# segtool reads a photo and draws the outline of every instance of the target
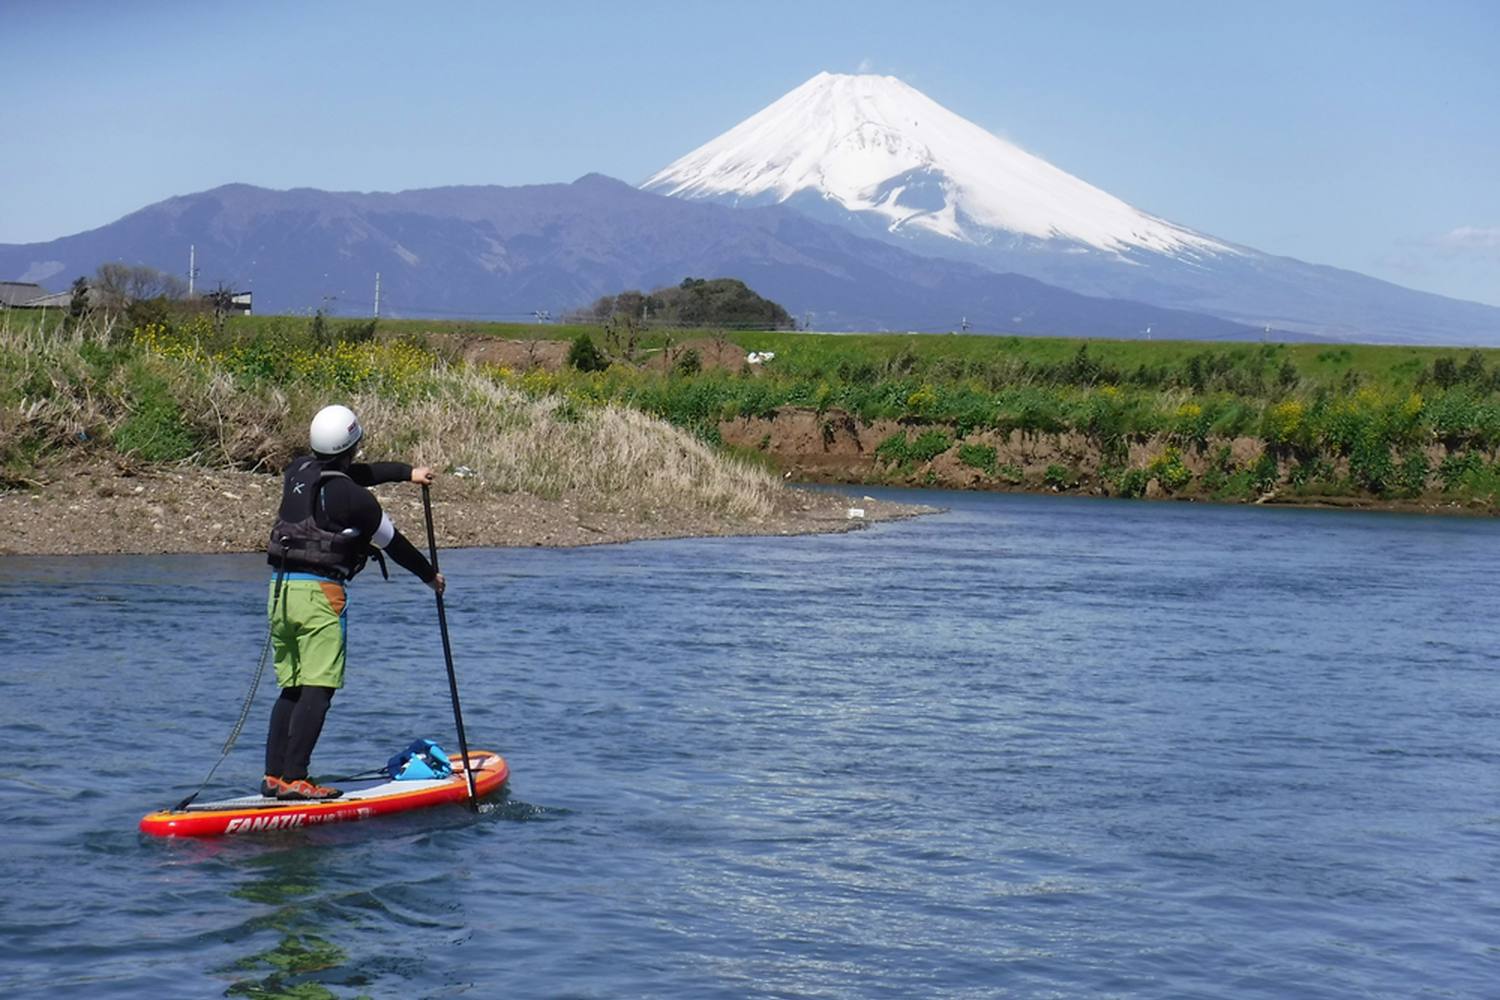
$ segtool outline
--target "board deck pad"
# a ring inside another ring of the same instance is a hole
[[[305,828],[326,824],[364,820],[375,816],[468,801],[469,792],[460,754],[449,754],[455,773],[443,779],[389,780],[370,786],[346,790],[340,798],[317,801],[284,801],[253,795],[188,805],[185,809],[162,810],[145,816],[140,823],[141,832],[156,836],[212,836]],[[477,796],[483,797],[499,790],[509,779],[508,765],[499,753],[475,750],[470,752]]]

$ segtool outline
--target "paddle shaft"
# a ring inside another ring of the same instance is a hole
[[[478,813],[477,793],[465,735],[447,625],[443,595],[435,592],[438,618],[457,734],[470,796],[469,801],[471,811]],[[430,559],[434,572],[438,571],[438,559],[429,489],[428,485],[422,484],[422,492]]]

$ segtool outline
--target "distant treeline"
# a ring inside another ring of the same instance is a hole
[[[796,328],[786,308],[752,291],[743,281],[731,278],[701,279],[688,277],[678,286],[664,286],[645,293],[639,290],[630,290],[600,298],[587,308],[569,314],[568,321],[603,323],[623,318],[649,325],[703,328],[720,327],[730,329],[787,330]]]

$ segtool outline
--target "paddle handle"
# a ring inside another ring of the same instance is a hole
[[[465,734],[446,618],[443,594],[435,592],[438,618],[458,740],[469,791],[469,802],[471,811],[478,813],[477,793]],[[439,569],[437,549],[436,545],[429,486],[423,483],[422,493],[429,549],[429,558],[435,573]]]

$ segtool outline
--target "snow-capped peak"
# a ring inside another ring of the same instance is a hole
[[[1234,253],[1227,245],[1140,211],[951,112],[895,77],[821,73],[769,106],[650,177],[641,187],[673,196],[721,200],[781,202],[805,192],[820,196],[854,213],[878,213],[892,232],[924,231],[969,243],[988,243],[1001,231],[1047,241],[1067,241],[1114,253],[1140,249],[1169,254]]]

